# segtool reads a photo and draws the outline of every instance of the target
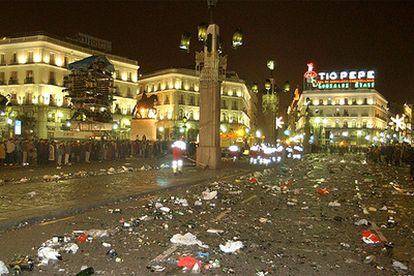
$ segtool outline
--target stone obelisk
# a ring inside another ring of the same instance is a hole
[[[219,27],[215,24],[209,24],[207,31],[207,43],[205,44],[203,53],[198,53],[204,55],[202,68],[200,74],[200,109],[199,132],[199,146],[197,150],[197,162],[202,165],[206,165],[211,169],[216,169],[220,168],[221,162],[220,135],[220,109],[221,105],[220,86],[220,64],[219,41]]]

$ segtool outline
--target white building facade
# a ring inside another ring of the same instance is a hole
[[[168,69],[155,72],[151,74],[145,75],[139,80],[139,89],[140,93],[146,92],[148,96],[153,95],[157,95],[158,99],[156,116],[158,137],[162,139],[169,139],[173,133],[178,131],[187,135],[189,140],[195,140],[198,132],[200,89],[200,82],[195,70],[187,69]],[[228,73],[226,78],[221,84],[221,132],[222,138],[227,137],[234,141],[242,138],[246,136],[252,126],[252,119],[254,106],[252,103],[252,96],[243,80],[242,80],[235,74]]]
[[[305,73],[305,89],[299,98],[298,105],[300,117],[296,125],[297,132],[308,133],[309,137],[311,143],[319,145],[362,146],[375,142],[381,139],[383,131],[387,128],[389,115],[388,108],[388,102],[375,88],[375,71],[371,70],[359,70],[343,71],[323,72],[317,73],[312,70],[315,74]],[[308,77],[311,75],[315,77]]]
[[[38,34],[0,38],[0,94],[10,98],[10,104],[0,117],[0,129],[3,136],[12,136],[15,121],[19,120],[23,127],[23,133],[31,133],[40,138],[61,138],[62,133],[61,129],[62,123],[71,118],[72,111],[69,107],[69,101],[63,92],[63,78],[70,73],[66,67],[70,63],[94,55],[105,55],[114,65],[116,71],[115,76],[116,95],[113,106],[114,118],[119,124],[119,131],[128,131],[132,110],[135,105],[138,86],[138,71],[139,67],[137,61],[110,54],[84,46],[75,41],[55,37],[55,36],[37,33]],[[94,41],[92,37],[87,41]],[[127,132],[123,136],[128,137]]]

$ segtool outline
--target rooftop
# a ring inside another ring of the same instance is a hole
[[[43,31],[37,31],[33,32],[18,33],[5,36],[0,35],[0,45],[15,43],[20,43],[38,41],[44,41],[56,44],[65,47],[88,53],[92,55],[104,55],[113,60],[120,62],[129,63],[129,64],[138,65],[138,61],[112,54],[108,50],[112,48],[112,43],[108,41],[80,33],[73,37],[61,37],[57,35],[48,33]],[[90,43],[82,42],[77,38],[81,37],[83,41],[87,40],[94,41]]]

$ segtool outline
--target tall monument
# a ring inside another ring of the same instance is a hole
[[[197,150],[197,162],[206,165],[212,169],[216,169],[220,168],[221,162],[220,135],[220,110],[221,106],[220,83],[226,69],[226,56],[220,56],[219,47],[219,29],[218,25],[210,23],[207,29],[207,37],[203,52],[196,53],[196,59],[197,67],[200,71],[200,110],[199,133],[199,146]]]

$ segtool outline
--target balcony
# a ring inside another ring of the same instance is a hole
[[[27,84],[33,84],[34,82],[34,78],[32,77],[27,77],[26,79],[25,77],[24,83]]]
[[[16,79],[9,79],[9,80],[8,84],[11,85],[17,85],[18,84],[18,80]]]

